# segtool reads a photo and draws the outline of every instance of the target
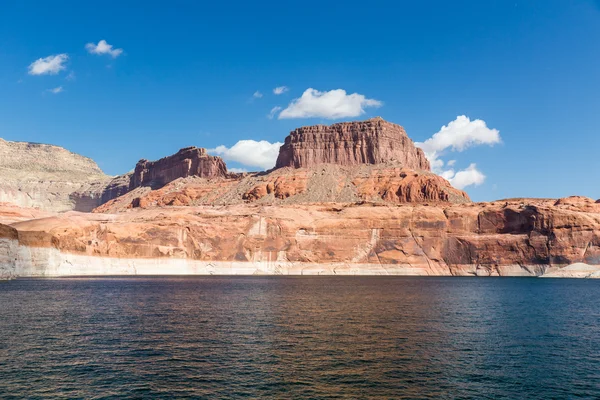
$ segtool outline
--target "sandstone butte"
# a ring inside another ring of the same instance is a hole
[[[401,126],[388,122],[378,117],[366,121],[347,123],[339,123],[329,126],[321,125],[302,127],[292,131],[283,144],[276,162],[276,168],[287,167],[301,168],[314,166],[325,163],[344,165],[378,164],[389,162],[397,162],[409,169],[430,171],[429,163],[421,149],[417,148]]]
[[[140,160],[133,173],[108,178],[92,161],[55,146],[0,142],[0,152],[9,147],[11,157],[0,159],[0,193],[4,193],[0,207],[0,276],[122,275],[127,274],[263,274],[428,275],[600,277],[600,202],[577,196],[561,199],[513,199],[473,204],[466,194],[430,171],[429,163],[400,126],[375,118],[368,121],[299,128],[286,138],[273,171],[239,174],[228,172],[222,159],[208,155],[205,149],[190,147],[157,161]],[[30,197],[36,191],[37,201],[32,204],[13,194],[14,189]],[[49,196],[58,177],[62,181],[59,196]],[[28,165],[43,152],[43,165]]]

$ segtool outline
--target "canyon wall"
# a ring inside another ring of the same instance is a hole
[[[17,241],[16,273],[28,276],[110,274],[368,274],[475,276],[555,276],[600,277],[600,205],[586,198],[572,198],[559,201],[523,199],[488,203],[445,205],[377,205],[373,204],[253,205],[182,207],[139,209],[117,214],[92,214],[72,213],[13,223],[14,233],[4,233],[10,240]]]

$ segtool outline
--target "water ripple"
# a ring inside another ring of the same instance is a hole
[[[573,280],[382,277],[173,277],[165,278],[122,278],[19,280],[0,286],[0,398],[277,398],[355,399],[360,398],[462,398],[495,399],[600,398],[600,281]]]

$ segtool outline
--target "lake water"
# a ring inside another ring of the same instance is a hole
[[[517,278],[317,277],[181,277],[173,278],[21,279],[0,285],[0,398],[186,398],[478,398],[501,399],[600,398],[600,280],[566,280]]]

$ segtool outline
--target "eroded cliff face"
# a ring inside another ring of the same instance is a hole
[[[326,163],[347,166],[366,164],[395,163],[407,169],[430,171],[429,163],[421,149],[417,148],[401,126],[388,122],[378,117],[366,121],[337,123],[329,126],[319,125],[299,128],[291,132],[281,148],[275,168],[289,167],[300,168],[307,168]]]
[[[236,274],[262,273],[269,274],[395,274],[418,275],[531,276],[545,275],[600,277],[600,205],[589,199],[577,198],[564,201],[523,199],[486,203],[422,205],[333,204],[313,205],[241,205],[218,207],[209,206],[138,209],[118,214],[97,214],[67,213],[52,217],[14,223],[4,235],[17,241],[19,250],[15,268],[23,275],[81,274],[106,273],[141,274],[145,273]],[[573,267],[577,263],[586,263],[587,267]]]
[[[131,177],[129,189],[132,190],[138,187],[145,186],[149,186],[159,188],[176,179],[191,176],[195,176],[203,178],[208,178],[225,177],[228,175],[226,165],[220,157],[211,156],[207,154],[206,149],[194,147],[188,147],[180,150],[174,154],[156,161],[140,160],[136,165],[134,172]]]

